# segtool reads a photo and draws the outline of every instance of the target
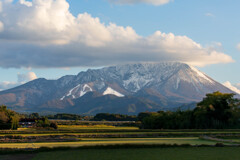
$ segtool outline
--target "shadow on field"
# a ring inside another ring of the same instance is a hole
[[[0,160],[30,160],[37,154],[14,154],[12,155],[0,155]]]

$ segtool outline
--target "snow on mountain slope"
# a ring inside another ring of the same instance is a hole
[[[66,96],[73,96],[75,95],[72,95],[72,92],[81,86],[79,85],[81,84],[78,85],[70,90]],[[73,98],[74,98],[75,97],[73,97]]]
[[[67,104],[73,105],[74,101],[86,97],[88,92],[93,92],[99,94],[100,98],[102,95],[113,94],[120,97],[116,97],[114,98],[124,97],[123,100],[127,97],[147,98],[154,103],[163,105],[166,108],[175,105],[176,107],[182,104],[196,102],[200,101],[207,93],[218,91],[226,93],[233,93],[233,91],[219,83],[197,69],[184,63],[174,62],[162,62],[158,63],[145,63],[127,64],[108,67],[100,69],[90,69],[84,72],[81,72],[77,75],[71,75],[65,76],[57,80],[38,79],[12,89],[0,92],[0,104],[5,104],[11,107],[18,107],[29,108],[29,111],[36,109],[42,110],[41,106],[47,106],[49,107],[61,105],[61,108],[68,107]]]
[[[238,94],[240,94],[240,90],[232,85],[229,81],[225,81],[227,82],[223,83],[223,85],[230,89]]]
[[[114,80],[120,80],[121,85],[127,90],[131,92],[135,93],[144,88],[145,87],[149,86],[154,83],[160,83],[165,80],[172,75],[179,69],[177,68],[183,64],[180,63],[170,62],[167,62],[163,63],[145,63],[131,64],[121,65],[110,67],[104,68],[103,71],[107,76]]]
[[[88,92],[94,91],[93,90],[88,84],[85,84],[81,85],[83,84],[78,84],[78,85],[71,89],[70,89],[68,93],[61,98],[59,99],[62,100],[63,100],[67,97],[75,99],[81,97],[87,93]]]
[[[127,64],[108,67],[103,68],[94,70],[90,69],[85,72],[81,72],[76,76],[65,76],[61,78],[57,81],[58,86],[69,88],[70,89],[61,92],[58,99],[64,100],[65,98],[69,98],[73,99],[81,97],[86,93],[90,91],[95,91],[99,93],[105,94],[109,92],[118,96],[130,95],[135,94],[140,91],[147,88],[157,90],[160,94],[164,95],[171,100],[176,97],[187,103],[189,101],[196,101],[200,100],[204,97],[206,93],[215,92],[213,91],[232,92],[228,88],[215,81],[194,67],[183,63],[175,62],[161,62],[159,63],[145,63]],[[111,90],[113,86],[114,86],[114,91]]]
[[[210,82],[211,83],[212,83],[214,82],[203,73],[194,67],[192,66],[190,66],[193,71],[197,73],[198,76]]]
[[[108,87],[103,93],[103,95],[107,95],[110,94],[120,97],[124,97],[124,95],[116,91],[110,87]]]

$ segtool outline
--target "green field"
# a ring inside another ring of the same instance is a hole
[[[214,145],[217,143],[213,141],[203,140],[202,140],[196,137],[189,137],[185,138],[95,138],[81,139],[80,141],[76,142],[53,142],[33,143],[2,143],[0,144],[0,148],[30,148],[51,147],[75,147],[86,146],[107,145],[114,145],[119,144],[117,145],[128,144],[143,144],[147,145],[158,144],[168,144],[170,145],[175,144],[179,144],[179,145],[183,144],[198,145],[203,145],[201,144],[208,145]],[[225,143],[226,145],[230,143]]]
[[[118,127],[106,125],[94,125],[90,126],[86,125],[59,125],[58,128],[58,130],[62,131],[66,131],[68,130],[72,131],[83,130],[110,130],[108,129],[115,130],[137,130],[140,128],[136,127],[119,127],[118,125]]]
[[[228,129],[222,130],[142,130],[136,127],[119,127],[103,125],[93,125],[89,126],[85,125],[59,125],[59,126],[58,130],[45,130],[43,129],[39,130],[32,128],[20,128],[16,131],[14,130],[10,130],[0,131],[0,136],[4,136],[8,135],[13,136],[37,136],[58,135],[84,135],[89,135],[89,136],[93,135],[93,136],[97,135],[101,136],[102,135],[119,135],[115,137],[122,137],[122,136],[126,138],[129,136],[134,137],[143,137],[141,138],[150,137],[157,137],[155,136],[164,137],[198,137],[204,135],[223,135],[227,134],[234,135],[240,135],[240,130],[226,130]]]
[[[52,159],[61,160],[119,160],[179,160],[236,160],[240,159],[240,147],[174,147],[172,148],[147,148],[113,149],[82,149],[68,150],[64,151],[64,150],[48,152],[44,152],[32,154],[18,155],[19,154],[14,155],[0,156],[0,160],[7,160],[12,159],[16,160],[20,159],[31,160],[54,160]]]
[[[240,144],[239,138],[236,138],[236,135],[240,135],[240,130],[141,130],[136,127],[120,127],[101,125],[94,125],[89,126],[79,125],[60,125],[58,130],[49,130],[28,128],[28,129],[21,128],[16,131],[0,131],[0,138],[5,139],[3,138],[9,139],[9,136],[14,139],[28,139],[25,141],[18,141],[16,142],[4,141],[0,143],[0,148],[29,148],[52,147],[50,148],[59,147],[76,147],[87,146],[104,145],[108,145],[135,144],[144,144],[148,145],[155,144],[178,144],[201,145],[214,145],[219,142],[224,143],[220,141],[208,140],[199,138],[202,136],[227,135],[235,135],[234,140],[235,144]],[[62,136],[60,138],[67,139],[64,141],[57,141],[49,142],[47,138],[53,138],[50,136]],[[31,141],[31,139],[38,138],[42,140],[36,141]],[[224,142],[225,145],[230,145],[234,143],[228,142]],[[44,139],[44,136],[48,137]]]
[[[92,160],[96,159],[101,160],[145,160],[149,159],[150,160],[157,160],[161,159],[165,160],[175,160],[179,159],[186,160],[240,160],[240,148],[145,148],[143,149],[102,149],[94,150],[96,149],[88,150],[65,151],[67,152],[62,151],[47,153],[41,153],[37,155],[33,160],[48,160],[55,159],[62,160],[66,159],[71,160],[81,159],[82,160]]]
[[[135,127],[120,127],[101,125],[88,126],[80,125],[60,125],[58,130],[38,129],[29,128],[27,129],[21,128],[16,131],[10,130],[0,131],[0,140],[2,139],[0,146],[1,151],[0,160],[11,160],[9,159],[20,160],[24,159],[27,160],[50,160],[54,159],[61,160],[73,160],[77,159],[84,160],[90,160],[94,159],[103,160],[123,160],[127,159],[134,160],[144,160],[148,159],[153,160],[177,160],[175,159],[190,160],[239,160],[240,158],[240,147],[234,146],[240,144],[240,130],[142,130]],[[24,154],[4,155],[5,152],[12,151],[12,148],[15,154],[16,149]],[[27,153],[21,151],[39,151],[39,147],[41,152]],[[214,147],[218,143],[226,145],[223,147]],[[54,139],[55,136],[56,140],[51,142],[47,138]],[[52,148],[51,149],[41,150],[42,147]],[[58,149],[58,147],[66,147],[66,150]],[[220,137],[216,140],[210,137]],[[208,145],[208,147],[198,147],[203,145]],[[231,141],[221,141],[225,139],[230,140]],[[11,141],[11,139],[16,140],[21,140],[19,141]],[[30,141],[37,139],[41,141]],[[66,141],[59,141],[63,138]],[[178,147],[175,145],[183,145]],[[86,147],[90,147],[87,150]]]

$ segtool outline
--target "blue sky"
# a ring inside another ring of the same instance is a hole
[[[57,9],[58,13],[67,8],[67,2],[70,7],[65,13],[73,14],[68,17],[63,17],[64,21],[59,21],[50,11],[48,16],[52,18],[52,24],[34,13],[40,13],[32,8],[40,4],[40,0],[36,0],[30,5],[23,0],[4,4],[4,0],[0,0],[2,3],[2,12],[0,12],[0,23],[4,25],[2,33],[0,24],[0,47],[4,47],[0,53],[0,57],[4,62],[0,64],[0,72],[2,76],[0,78],[0,90],[2,82],[20,83],[19,76],[26,75],[26,81],[31,80],[31,77],[43,77],[49,79],[55,79],[68,74],[75,74],[88,68],[96,68],[101,66],[119,63],[114,56],[126,63],[134,61],[134,56],[143,58],[136,58],[136,62],[144,60],[144,54],[134,50],[134,54],[130,53],[132,46],[141,46],[141,44],[153,42],[143,50],[152,57],[147,60],[152,62],[152,59],[178,60],[195,65],[198,68],[214,79],[222,83],[226,81],[236,84],[240,83],[240,76],[239,72],[240,64],[240,49],[236,48],[240,41],[240,32],[239,28],[240,24],[240,1],[232,0],[203,0],[199,1],[179,0],[175,0],[162,5],[157,5],[150,3],[153,1],[144,0],[145,3],[137,3],[140,1],[116,0],[120,3],[115,3],[109,0],[99,0],[95,1],[91,0],[57,0],[59,3],[54,3],[56,0],[48,0],[53,2],[51,5],[51,10]],[[62,28],[63,24],[70,24],[74,26],[74,22],[69,22],[68,19],[73,17],[77,18],[79,14],[84,14],[77,23],[79,25],[77,28],[73,27],[69,31]],[[126,53],[115,52],[111,53],[112,50],[121,50],[122,46],[126,45],[122,39],[130,39],[129,42],[134,45],[127,45]],[[169,46],[174,43],[179,43],[183,48],[184,52],[181,54],[176,53],[169,55],[168,49],[181,50],[178,45]],[[149,50],[150,46],[156,47],[162,53],[158,55]],[[54,26],[55,21],[58,32],[53,32],[51,28],[46,28],[49,24]],[[173,33],[174,40],[171,44],[167,38],[169,33]],[[64,65],[55,64],[50,64],[51,61],[58,61]],[[34,25],[31,28],[31,23],[27,23],[29,18]],[[96,24],[92,26],[88,26],[93,20]],[[44,34],[36,33],[36,31],[41,31],[42,28]],[[217,58],[212,55],[212,51],[216,52]],[[99,23],[94,21],[96,17],[101,21]],[[8,15],[9,23],[4,16],[4,14]],[[116,26],[107,27],[113,22]],[[46,25],[37,23],[42,20]],[[19,25],[19,20],[26,23]],[[191,53],[198,50],[191,58]],[[115,55],[106,61],[104,60],[110,56]],[[29,72],[36,74],[29,77]],[[155,35],[156,30],[162,33]],[[75,44],[81,40],[80,46]],[[15,58],[13,62],[8,57]],[[125,37],[118,36],[126,33]],[[11,15],[17,12],[18,16]],[[43,37],[47,35],[54,38]],[[114,43],[124,44],[118,46]],[[200,56],[198,60],[198,54],[205,54]],[[89,34],[84,34],[85,29]],[[105,35],[110,33],[109,38]],[[66,38],[67,34],[72,36]],[[125,3],[131,1],[132,4]],[[126,28],[131,26],[131,30]],[[36,35],[36,39],[31,37]],[[153,34],[157,37],[152,38]],[[71,51],[72,47],[76,50]],[[117,27],[123,27],[121,30]],[[72,35],[71,30],[75,32]],[[77,38],[74,35],[79,34]],[[53,57],[59,57],[57,60]],[[16,29],[10,30],[11,27]],[[201,45],[200,47],[194,43]],[[70,50],[67,56],[68,49]]]

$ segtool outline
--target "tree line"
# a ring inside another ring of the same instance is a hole
[[[37,113],[32,113],[24,116],[27,118],[41,118],[45,117],[49,119],[56,120],[80,120],[84,118],[83,116],[74,114],[63,113],[59,113],[54,115],[50,115],[42,116]]]
[[[215,93],[207,94],[206,97],[202,101],[198,103],[196,109],[192,110],[183,111],[179,110],[175,112],[167,111],[162,111],[151,113],[139,113],[138,118],[142,123],[142,128],[147,129],[231,129],[240,129],[240,99],[234,98],[234,94],[217,92],[213,92]]]
[[[20,116],[15,112],[9,109],[7,109],[7,107],[3,105],[1,106],[0,107],[0,129],[12,129],[14,130],[18,128],[18,124]]]
[[[116,114],[104,113],[100,113],[96,114],[92,120],[95,121],[135,121],[137,120],[137,116],[131,115]]]
[[[93,117],[89,116],[85,117],[80,115],[70,114],[60,114],[45,116],[41,116],[37,113],[32,113],[28,115],[21,115],[9,109],[5,106],[0,106],[0,129],[17,129],[19,124],[19,119],[25,119],[27,122],[30,118],[34,120],[36,124],[36,127],[46,127],[57,128],[57,124],[50,123],[48,119],[57,119],[74,120],[78,120],[85,119],[95,121],[141,121],[141,128],[146,129],[226,129],[230,128],[233,129],[237,128],[240,129],[240,99],[234,98],[234,94],[217,92],[215,92],[206,95],[206,96],[202,101],[198,103],[196,109],[183,111],[179,109],[175,112],[171,111],[145,112],[139,113],[138,116],[118,114],[102,113],[97,114]]]

